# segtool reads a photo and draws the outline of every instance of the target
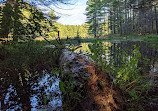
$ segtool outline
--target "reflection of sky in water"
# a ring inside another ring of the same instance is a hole
[[[31,108],[32,111],[47,110],[56,110],[56,108],[60,108],[61,111],[62,109],[62,105],[61,92],[59,88],[59,78],[45,72],[43,72],[44,74],[43,78],[40,78],[36,84],[36,82],[34,83],[33,84],[31,88],[33,91],[37,91],[39,93],[31,94],[30,98]],[[10,85],[5,96],[4,103],[5,104],[12,107],[8,107],[6,111],[9,111],[22,110],[22,105],[20,104],[16,101],[11,101],[11,97],[12,98],[18,97],[18,99],[16,100],[20,100],[20,98],[18,96],[15,89],[12,85]],[[47,105],[40,105],[42,99],[40,99],[45,97],[46,98],[47,102],[48,100]],[[1,103],[1,100],[0,103],[0,107],[3,107]],[[43,89],[41,93],[40,89]],[[58,74],[57,75],[58,77]]]
[[[94,43],[82,43],[79,45],[83,47],[77,49],[76,52],[83,51],[81,52],[87,53],[91,53],[91,52],[88,46],[88,45],[92,44],[91,45]],[[103,46],[106,46],[102,48],[108,49],[106,48],[111,47],[111,42],[103,41]],[[109,50],[106,50],[108,56],[108,54]]]
[[[90,53],[91,52],[88,46],[89,44],[93,44],[91,43],[81,43],[80,46],[83,46],[74,51],[76,52],[83,51],[81,52]]]
[[[12,106],[10,105],[14,104],[14,106],[9,108],[10,109],[5,110],[8,111],[13,111],[18,110],[19,107],[21,107],[21,105],[15,105],[18,103],[15,101],[9,101],[9,98],[13,97],[11,96],[13,95],[17,95],[16,90],[14,90],[14,88],[11,84],[8,89],[8,93],[6,95],[4,100],[4,104],[8,104],[8,106]],[[19,97],[18,100],[20,99]],[[1,107],[3,107],[2,105]],[[15,109],[12,109],[13,108]]]
[[[31,104],[32,108],[33,106],[32,111],[40,110],[36,108],[36,107],[44,109],[47,109],[54,110],[58,107],[62,107],[61,92],[59,88],[59,80],[60,82],[59,78],[57,78],[46,73],[44,77],[40,80],[39,79],[38,85],[33,88],[33,90],[35,90],[39,89],[43,87],[45,88],[44,91],[44,98],[48,98],[45,100],[51,100],[48,103],[48,105],[42,105],[39,107],[38,107],[39,97],[38,95],[32,95],[32,97],[30,97]]]

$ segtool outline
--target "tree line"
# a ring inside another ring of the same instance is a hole
[[[89,24],[75,25],[64,25],[60,23],[56,23],[55,25],[57,28],[57,29],[60,33],[59,37],[60,36],[62,38],[68,38],[66,37],[71,38],[79,37],[83,38],[88,37],[88,27],[87,29],[88,25]],[[58,35],[57,34],[57,33],[54,33],[53,37]]]
[[[69,25],[63,25],[59,23],[55,23],[58,18],[60,18],[55,15],[53,10],[46,14],[43,13],[42,10],[38,9],[35,4],[30,2],[25,2],[22,0],[7,0],[7,1],[0,5],[0,38],[11,38],[14,40],[12,41],[25,40],[33,39],[37,37],[42,37],[46,38],[53,37],[57,36],[59,34],[56,32],[60,31],[60,37],[63,38],[70,37],[68,38],[79,37],[86,37],[88,33],[87,32],[88,30],[86,29],[87,25],[87,24],[73,26]],[[39,0],[39,2],[45,5],[48,5],[50,1],[51,2],[60,2],[64,4],[69,4],[68,0],[67,2],[63,0],[56,0],[48,1],[50,0],[43,1],[45,0]],[[36,3],[38,3],[38,0],[35,2]]]
[[[49,32],[55,31],[54,25],[54,21],[52,21],[58,18],[55,16],[53,11],[50,11],[47,15],[47,16],[44,15],[41,10],[39,10],[28,2],[24,2],[23,0],[9,0],[5,3],[3,3],[3,4],[0,8],[0,38],[9,38],[9,37],[13,38],[13,41],[17,41],[20,39],[33,39],[38,36],[40,36],[47,37]]]
[[[98,37],[104,34],[103,29],[104,25],[106,24],[108,28],[106,30],[111,34],[119,34],[121,35],[126,34],[124,35],[131,34],[158,34],[158,17],[157,8],[158,2],[155,0],[88,0],[87,3],[86,13],[87,17],[87,23],[91,24],[90,25],[89,30],[90,30],[90,34],[93,34],[94,37]]]

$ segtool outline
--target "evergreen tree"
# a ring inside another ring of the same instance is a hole
[[[102,10],[102,0],[88,0],[87,3],[88,7],[87,5],[86,12],[87,10],[86,14],[87,18],[87,22],[90,26],[89,27],[89,34],[94,34],[94,37],[99,37],[100,31],[100,27],[98,26],[100,26],[103,15]]]
[[[0,30],[1,28],[0,33],[1,37],[0,35],[1,38],[6,37],[8,37],[11,27],[11,24],[14,24],[12,22],[13,10],[13,6],[12,8],[11,4],[5,3],[7,4],[3,7],[1,7],[1,16],[0,20],[1,18],[0,22],[1,20],[0,25]]]
[[[18,41],[18,39],[33,39],[38,36],[42,36],[45,37],[52,36],[47,32],[51,32],[56,31],[54,26],[55,20],[58,18],[54,15],[54,11],[51,11],[46,18],[42,12],[43,11],[38,10],[33,6],[26,2],[23,2],[23,0],[16,0],[14,1],[10,0],[10,1],[8,0],[6,4],[2,7],[1,16],[2,14],[0,25],[0,33],[1,37],[3,37],[8,38],[10,34],[14,41]]]
[[[154,0],[99,0],[88,0],[87,5],[87,11],[86,16],[87,14],[87,23],[91,24],[90,25],[89,32],[91,32],[96,38],[97,34],[99,36],[103,35],[99,33],[106,33],[102,31],[104,29],[105,24],[107,24],[109,29],[108,30],[109,33],[116,34],[121,34],[119,35],[126,34],[130,34],[135,33],[139,34],[154,33],[158,33],[158,27],[157,8],[158,2]],[[104,24],[104,25],[101,25],[101,23]],[[99,8],[96,7],[99,6]]]

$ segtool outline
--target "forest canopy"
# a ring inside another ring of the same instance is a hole
[[[57,35],[57,31],[62,29],[66,29],[66,31],[64,30],[60,31],[62,32],[62,37],[67,37],[67,36],[71,37],[75,37],[77,33],[77,29],[79,33],[79,26],[60,26],[59,24],[55,26],[56,21],[59,17],[56,16],[53,9],[49,13],[45,14],[36,6],[37,4],[47,6],[52,3],[56,3],[59,2],[63,4],[70,4],[70,1],[68,0],[51,0],[53,1],[47,0],[39,0],[31,1],[26,2],[22,0],[9,0],[5,1],[5,0],[1,2],[3,3],[0,8],[0,38],[13,38],[13,41],[17,41],[20,39],[26,40],[31,39],[33,39],[37,37],[52,37]],[[66,32],[67,30],[71,31],[75,30],[75,32],[71,33],[71,35]],[[65,27],[70,27],[69,29],[67,28],[62,28]],[[86,34],[82,35],[80,36],[86,36]]]
[[[103,25],[106,24],[108,25],[108,32],[112,34],[118,34],[122,35],[133,34],[158,34],[158,20],[157,9],[158,1],[154,0],[88,0],[87,3],[86,16],[87,14],[87,23],[91,24],[90,25],[89,29],[92,35],[93,33],[94,37],[100,37],[100,34],[101,36],[104,29],[103,30]]]

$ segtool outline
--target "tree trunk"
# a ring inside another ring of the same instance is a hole
[[[135,21],[134,23],[135,19],[135,11],[134,13],[135,10],[133,8],[133,15],[132,28],[132,32],[136,32],[134,31],[135,29]]]
[[[151,11],[150,11],[152,15],[151,18],[151,29],[150,33],[152,33],[153,35],[154,31],[154,13],[152,8],[154,7],[151,7]]]
[[[121,11],[120,2],[119,0],[119,21],[120,29],[119,27],[120,31],[120,35],[122,35],[122,20],[121,13],[122,15]]]
[[[113,29],[113,33],[116,34],[116,10],[115,9],[113,9],[113,12],[114,12],[114,17],[113,18],[114,18],[114,23],[113,26],[115,26],[113,27],[114,29]],[[114,7],[113,7],[114,8]]]
[[[74,83],[76,83],[77,86],[76,87],[78,88],[83,85],[83,87],[80,91],[82,99],[78,100],[78,99],[71,98],[67,95],[63,95],[62,100],[63,98],[63,110],[65,110],[69,111],[71,109],[64,109],[67,108],[71,108],[72,111],[93,111],[91,110],[98,111],[119,111],[117,110],[123,111],[123,109],[122,109],[125,102],[124,102],[122,93],[121,89],[117,88],[113,85],[112,86],[112,81],[108,75],[109,74],[104,73],[100,70],[99,70],[98,66],[89,59],[87,59],[87,57],[69,51],[65,49],[62,54],[60,58],[60,63],[63,67],[64,74],[65,76],[67,72],[70,76],[75,78]],[[85,79],[83,79],[87,77],[89,78],[86,82]],[[63,78],[61,78],[62,81],[66,80]],[[68,107],[65,106],[69,105],[68,106]],[[71,101],[71,105],[70,103]]]
[[[113,27],[112,16],[112,12],[110,10],[110,29],[113,33]]]
[[[156,4],[154,7],[155,11],[155,15],[156,27],[156,34],[158,34],[158,26],[157,13],[157,9]]]
[[[127,0],[125,0],[125,7],[124,5],[125,11],[125,26],[124,31],[126,35],[127,32],[127,8],[126,10],[127,6]]]
[[[94,12],[93,17],[94,17],[94,21],[93,25],[94,29],[94,36],[96,39],[97,35],[97,23],[96,16],[96,12]],[[96,10],[95,9],[95,11],[96,11]]]

